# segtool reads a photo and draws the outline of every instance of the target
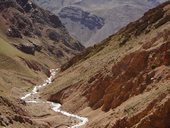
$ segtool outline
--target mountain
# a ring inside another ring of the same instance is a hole
[[[13,128],[64,128],[68,127],[75,128],[79,128],[83,127],[90,128],[151,128],[170,128],[170,114],[170,43],[170,1],[162,4],[146,12],[143,17],[134,22],[132,22],[101,42],[86,49],[75,39],[71,37],[57,15],[45,10],[28,0],[0,0],[0,127]],[[85,17],[89,17],[81,23],[88,28],[98,29],[104,21],[96,15],[92,15],[83,10],[79,7],[78,13],[75,10],[70,13],[76,13],[76,18],[69,15],[70,19],[77,20],[80,13]],[[103,8],[98,5],[104,1],[90,1],[92,8],[95,4],[99,8]],[[147,1],[151,4],[156,1]],[[75,2],[82,2],[84,1],[72,1]],[[85,2],[82,6],[86,7]],[[70,4],[70,1],[65,2]]]
[[[92,128],[147,128],[151,127],[156,128],[169,128],[170,126],[170,70],[170,14],[170,1],[162,4],[157,7],[152,9],[145,13],[143,17],[134,22],[132,22],[114,34],[97,45],[87,48],[86,51],[70,60],[70,61],[61,67],[61,71],[55,79],[53,84],[40,95],[43,97],[54,102],[61,103],[63,109],[83,116],[88,118],[89,122],[83,127]]]
[[[84,50],[84,46],[81,45],[78,41],[71,37],[57,16],[50,12],[44,10],[33,3],[27,0],[0,0],[0,127],[25,128],[47,128],[48,124],[41,121],[37,121],[38,116],[42,116],[44,113],[43,108],[41,108],[42,112],[36,110],[40,106],[29,105],[24,101],[20,99],[24,94],[36,85],[42,83],[46,78],[50,76],[50,69],[59,67],[63,63],[64,63],[77,54],[78,54]],[[31,112],[32,108],[35,108],[35,110]]]
[[[40,52],[41,50],[47,54],[50,55],[55,56],[58,61],[65,61],[82,51],[84,48],[79,42],[71,37],[61,22],[58,17],[51,13],[40,8],[33,3],[28,1],[28,0],[23,1],[17,0],[18,4],[17,4],[10,0],[6,0],[1,2],[1,15],[2,21],[1,26],[3,26],[5,30],[4,29],[4,33],[6,32],[8,36],[13,38],[18,40],[17,41],[13,40],[12,43],[15,47],[29,54],[34,54],[36,50],[36,52]],[[22,47],[28,47],[24,45],[28,45],[29,47],[33,47],[34,51],[27,51],[26,49],[22,49]],[[35,48],[37,47],[41,47],[39,50]]]
[[[157,0],[142,0],[144,1],[138,0],[92,0],[59,0],[34,0],[36,3],[44,8],[53,12],[59,16],[62,22],[66,27],[70,33],[86,46],[90,46],[96,44],[94,43],[99,42],[101,41],[110,35],[111,35],[120,29],[120,28],[137,19],[143,15],[143,13],[161,3],[165,1]],[[94,27],[88,27],[92,25]]]

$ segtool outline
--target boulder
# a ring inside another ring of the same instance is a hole
[[[12,26],[8,29],[7,34],[8,36],[18,38],[22,38],[22,35],[18,28],[14,27],[16,26]]]
[[[17,48],[22,51],[28,54],[30,54],[34,55],[35,53],[36,48],[35,47],[33,44],[29,43],[22,43],[18,45]]]
[[[49,31],[49,35],[48,33],[50,39],[57,42],[61,40],[61,35],[58,33],[54,31],[50,32]]]

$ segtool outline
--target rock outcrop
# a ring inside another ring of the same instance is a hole
[[[34,55],[36,51],[40,51],[41,50],[47,54],[51,53],[49,54],[55,57],[61,62],[63,62],[71,58],[75,55],[80,53],[84,48],[79,42],[71,37],[57,16],[51,13],[40,8],[29,0],[23,0],[25,1],[20,0],[14,1],[2,0],[4,1],[0,1],[1,3],[0,8],[1,12],[0,15],[2,19],[3,22],[1,24],[6,28],[6,32],[9,37],[12,38],[16,38],[20,40],[21,41],[13,41],[13,45],[25,53]],[[58,59],[56,54],[51,54],[53,52],[49,51],[48,47],[53,47],[56,49],[60,49],[63,53],[63,57]],[[34,42],[29,42],[32,40],[36,40],[40,43],[37,45],[35,45]]]
[[[49,77],[50,75],[50,71],[46,65],[46,67],[41,64],[37,62],[32,60],[32,61],[27,60],[23,58],[20,59],[31,69],[35,71],[39,71],[44,73],[45,74]]]
[[[34,55],[35,53],[35,46],[32,44],[25,43],[27,44],[23,43],[21,45],[20,43],[17,47],[18,49],[28,54],[30,54]]]
[[[0,122],[1,126],[7,126],[14,123],[16,120],[16,122],[21,121],[19,122],[24,123],[23,118],[24,116],[28,116],[28,113],[22,109],[20,108],[22,107],[18,106],[11,101],[6,98],[1,96],[0,99],[0,106],[1,110],[0,117]],[[19,114],[17,115],[13,115],[15,116],[11,117],[7,115],[5,115],[4,110],[5,107],[8,107],[8,114],[12,113]],[[31,120],[30,123],[32,122]],[[30,119],[26,119],[28,120]],[[26,121],[28,122],[30,121]]]
[[[103,27],[104,23],[104,19],[100,17],[98,17],[95,15],[93,15],[88,12],[83,11],[81,8],[71,7],[66,7],[62,9],[59,13],[59,15],[62,19],[67,18],[73,21],[78,22],[79,22],[86,27],[91,30],[97,29],[101,29]]]
[[[9,100],[6,98],[1,96],[0,99],[0,110],[1,108],[0,117],[0,126],[5,127],[7,127],[17,123],[19,124],[23,124],[23,127],[25,127],[24,124],[28,124],[26,125],[30,127],[34,127],[36,126],[38,128],[48,128],[48,126],[43,126],[45,125],[37,124],[32,118],[31,120],[31,116],[28,113],[28,112],[24,110],[24,108],[26,104],[20,104],[24,101],[18,100],[17,102],[13,100]],[[6,111],[7,110],[9,111]]]

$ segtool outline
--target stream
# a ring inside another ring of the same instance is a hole
[[[35,86],[31,92],[20,98],[23,100],[27,103],[37,103],[42,104],[40,103],[45,104],[43,103],[48,104],[52,107],[50,108],[55,112],[60,113],[68,117],[75,118],[80,121],[79,122],[79,123],[73,126],[67,127],[70,128],[79,128],[84,125],[88,122],[88,118],[79,116],[77,115],[72,114],[63,110],[61,110],[61,104],[47,101],[42,101],[44,100],[39,99],[39,95],[38,95],[40,91],[40,89],[42,89],[47,86],[49,86],[52,82],[56,75],[59,70],[60,69],[51,69],[50,72],[51,74],[49,78],[46,79],[48,80],[45,80],[43,84]]]

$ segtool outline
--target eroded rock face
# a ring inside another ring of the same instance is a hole
[[[170,44],[164,37],[164,42],[158,47],[152,49],[151,47],[155,45],[155,42],[148,42],[152,44],[152,45],[146,49],[142,49],[138,51],[132,53],[126,56],[119,62],[112,67],[112,71],[111,75],[105,75],[105,73],[99,73],[92,77],[86,84],[82,85],[76,84],[78,85],[73,85],[51,96],[49,100],[67,104],[68,101],[69,105],[73,100],[73,105],[72,111],[77,111],[78,109],[82,110],[81,105],[83,101],[94,110],[100,109],[106,113],[115,110],[125,102],[128,102],[128,100],[136,96],[143,94],[144,92],[151,91],[154,87],[156,85],[169,80],[170,76],[169,63],[169,59],[166,58],[169,54]],[[135,108],[124,110],[124,114],[119,118],[118,116],[116,121],[111,121],[112,118],[110,117],[108,122],[111,122],[106,125],[106,128],[125,128],[125,127],[129,128],[133,127],[134,128],[143,128],[151,126],[161,128],[168,128],[170,119],[169,110],[170,112],[169,105],[169,97],[168,92],[165,91],[161,96],[147,105],[145,105],[146,109],[142,110]],[[125,113],[130,113],[130,111],[137,111],[135,115],[129,116]],[[94,124],[87,126],[91,128],[102,125],[102,122],[98,125]],[[165,30],[162,35],[167,34],[167,31]],[[81,97],[83,98],[80,101],[77,99]],[[148,44],[146,42],[143,46]],[[113,119],[115,118],[113,115]],[[77,103],[74,102],[77,101]]]
[[[18,49],[27,54],[35,55],[35,52],[41,52],[41,51],[43,48],[42,44],[40,44],[42,43],[37,40],[29,40],[27,41],[26,39],[25,43],[23,39],[22,41],[23,43],[18,44],[20,43],[15,43],[14,46]]]
[[[104,26],[105,22],[104,18],[101,17],[96,15],[91,12],[86,11],[88,10],[83,10],[82,8],[73,6],[69,6],[61,9],[61,10],[58,14],[63,23],[67,28],[70,33],[81,42],[86,46],[86,42],[95,35],[95,33],[101,29]]]
[[[50,72],[48,68],[48,67],[45,66],[40,64],[40,63],[37,62],[32,60],[32,61],[24,59],[25,58],[20,58],[29,68],[35,71],[40,71],[44,73],[49,77],[51,73]]]
[[[114,0],[92,0],[94,1],[88,0],[55,0],[51,1],[47,0],[34,0],[35,2],[46,9],[51,11],[58,15],[67,28],[69,32],[70,33],[86,46],[91,46],[103,40],[117,31],[124,26],[142,16],[144,12],[145,12],[151,8],[167,0],[143,0],[145,1],[137,0],[120,0],[122,1]]]
[[[167,20],[167,16],[169,16],[170,2],[167,2],[146,13],[144,17],[120,30],[117,34],[107,39],[100,45],[95,47],[81,55],[72,59],[71,61],[64,66],[60,77],[55,80],[61,82],[61,84],[56,83],[58,91],[50,91],[54,94],[49,95],[49,100],[59,102],[63,104],[63,107],[74,112],[83,112],[88,115],[92,119],[87,126],[89,128],[94,128],[98,127],[105,128],[144,128],[148,127],[169,128],[170,115],[169,114],[170,109],[169,105],[170,79],[170,70],[169,63],[170,59],[169,54],[170,44],[170,40],[169,36],[170,32],[169,20]],[[126,42],[120,46],[121,40],[118,39],[127,34],[131,35]],[[65,82],[61,78],[61,76],[73,81],[74,80],[79,82],[72,82],[69,87],[69,83]],[[106,64],[101,68],[103,69],[95,70],[100,62],[101,61]],[[157,28],[155,26],[162,21],[166,21]],[[71,76],[75,72],[76,77]],[[84,81],[84,77],[88,77],[88,79]],[[80,78],[79,76],[83,72],[84,73]],[[68,87],[63,87],[66,83]],[[110,59],[113,56],[117,56]],[[63,89],[59,89],[60,86]],[[98,49],[100,49],[98,53]]]
[[[28,114],[25,110],[22,109],[20,105],[19,105],[15,102],[7,99],[7,98],[1,96],[0,99],[0,106],[1,110],[0,115],[0,126],[4,126],[5,127],[14,123],[15,122],[26,123],[33,124],[33,121],[30,120]],[[8,108],[8,112],[4,113],[4,108]],[[13,114],[12,116],[9,114]],[[28,117],[26,117],[27,115]]]
[[[26,126],[33,128],[33,127],[40,128],[50,128],[50,126],[42,123],[42,124],[37,122],[37,121],[34,120],[26,110],[24,107],[26,106],[26,103],[22,103],[25,101],[18,99],[10,99],[6,97],[0,96],[0,110],[1,108],[0,115],[0,127],[18,127],[18,125],[25,127],[25,126],[28,127]]]
[[[23,0],[11,1],[6,0],[4,1],[0,1],[1,2],[0,7],[1,13],[0,11],[0,16],[2,19],[2,24],[6,29],[6,33],[9,37],[14,38],[18,39],[17,40],[11,41],[14,46],[17,46],[17,48],[26,53],[34,55],[36,51],[37,52],[43,51],[47,55],[49,55],[58,59],[58,62],[62,63],[77,54],[84,50],[84,46],[81,45],[80,42],[72,38],[69,34],[66,29],[63,25],[58,17],[50,12],[42,9],[30,1],[28,0],[21,1]],[[61,58],[62,57],[56,58],[59,56],[58,55],[50,51],[49,51],[48,47],[54,47],[54,49],[58,49],[63,52],[63,57]],[[31,40],[36,40],[36,43],[35,41]]]
[[[121,128],[125,127],[130,128],[143,128],[150,127],[165,128],[169,128],[170,125],[169,124],[170,118],[169,120],[170,114],[169,116],[170,108],[169,110],[170,104],[170,97],[168,96],[163,96],[161,97],[160,97],[156,100],[149,104],[147,108],[143,111],[140,113],[139,113],[133,117],[124,117],[124,118],[119,120],[115,123],[111,125],[111,124],[106,127],[109,128]]]
[[[63,8],[59,13],[59,16],[62,18],[67,18],[72,20],[73,21],[80,23],[86,27],[92,30],[96,29],[100,29],[104,24],[104,19],[95,15],[93,15],[88,12],[86,12],[79,8],[73,7],[67,7]]]
[[[152,9],[145,13],[143,17],[142,17],[138,20],[135,22],[133,22],[129,24],[125,27],[120,30],[119,33],[119,34],[123,33],[120,37],[120,46],[126,43],[132,36],[133,39],[133,36],[138,36],[143,33],[147,34],[148,33],[149,33],[151,29],[152,31],[152,28],[157,28],[166,23],[170,20],[170,15],[169,13],[165,13],[165,11],[162,7],[167,4],[165,3],[160,6],[156,8]],[[137,28],[139,29],[136,29]]]
[[[35,54],[35,50],[36,50],[34,45],[33,44],[25,43],[21,43],[23,44],[19,44],[17,47],[18,49],[28,54],[30,54],[34,55]]]

